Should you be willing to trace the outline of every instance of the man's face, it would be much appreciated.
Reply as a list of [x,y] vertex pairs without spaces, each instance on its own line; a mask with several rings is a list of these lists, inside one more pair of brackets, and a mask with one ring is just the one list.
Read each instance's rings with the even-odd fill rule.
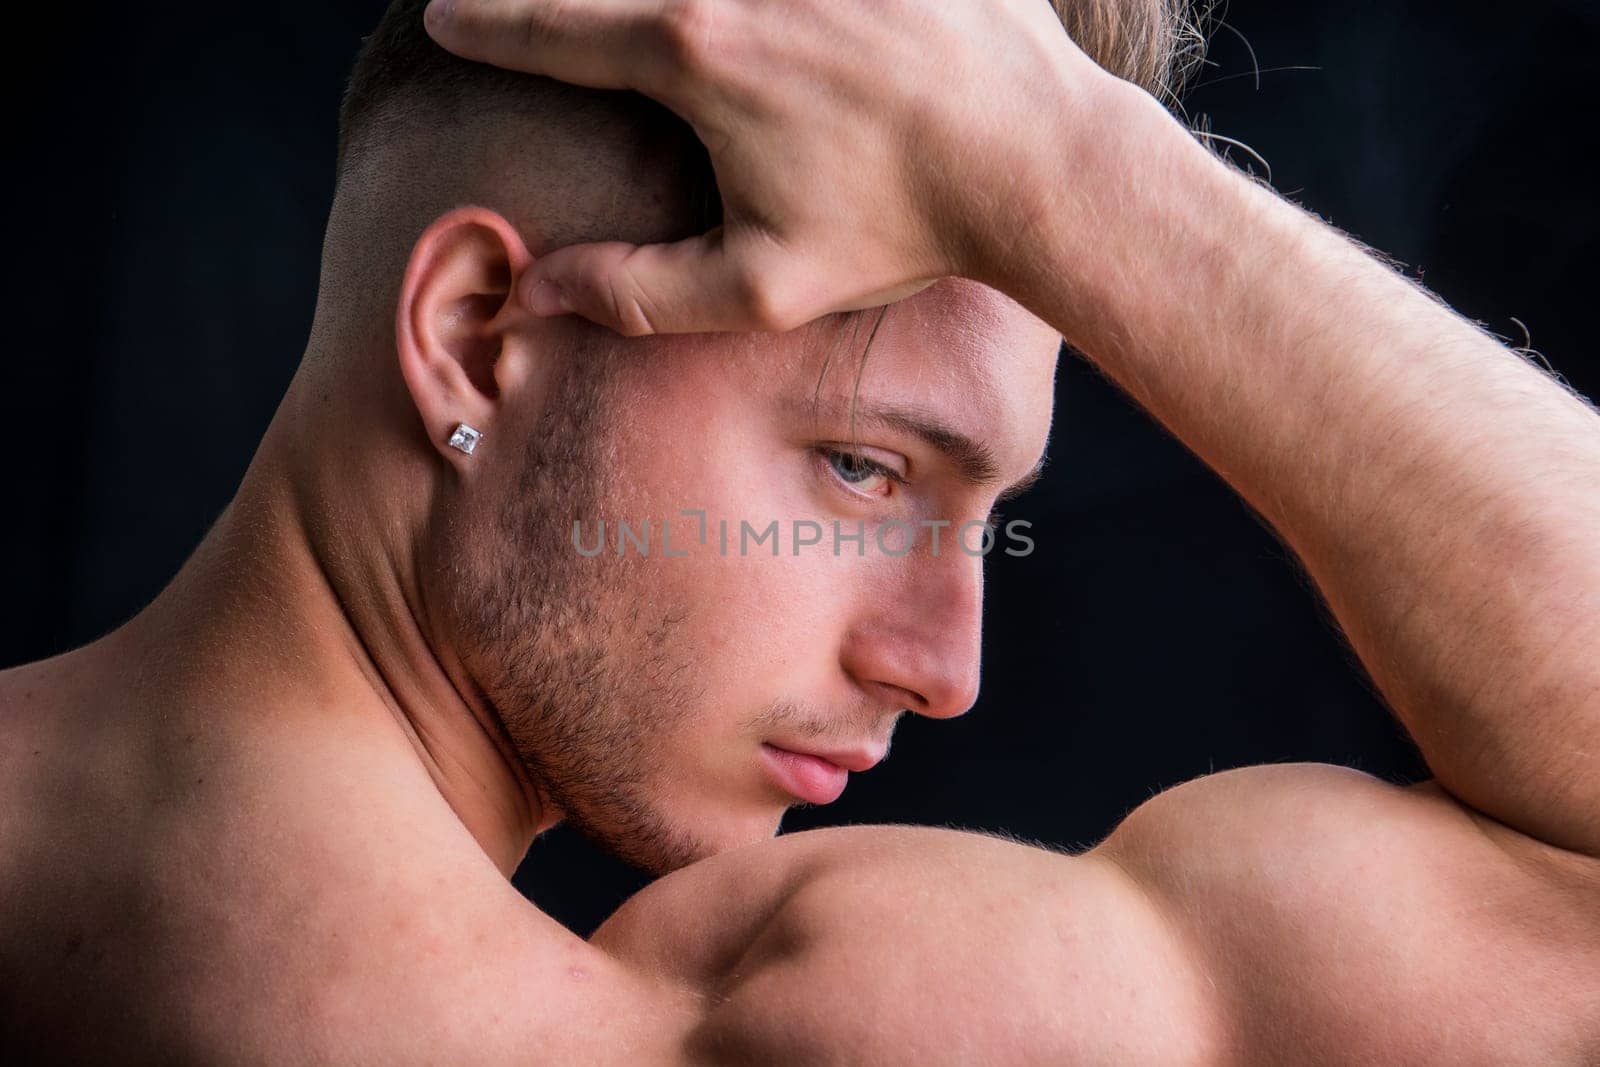
[[[785,335],[702,335],[627,343],[607,375],[579,372],[554,389],[525,427],[526,451],[494,449],[482,490],[439,524],[433,573],[463,667],[491,704],[549,802],[588,835],[635,864],[660,872],[774,834],[786,807],[836,797],[848,769],[863,769],[886,753],[895,720],[905,710],[940,718],[963,713],[978,694],[984,521],[999,493],[1034,470],[1048,438],[1058,335],[1004,296],[970,281],[946,280],[887,310],[861,363],[878,312],[824,321]],[[1000,530],[992,552],[1012,545]]]

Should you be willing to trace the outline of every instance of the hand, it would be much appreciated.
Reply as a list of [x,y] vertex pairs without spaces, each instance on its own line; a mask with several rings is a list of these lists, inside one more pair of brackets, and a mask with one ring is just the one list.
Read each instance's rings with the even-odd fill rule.
[[991,284],[1026,221],[1045,208],[1050,183],[1059,180],[1058,118],[1084,101],[1104,73],[1074,47],[1044,0],[879,0],[871,5],[842,0],[470,0],[435,0],[427,10],[427,29],[441,45],[465,57],[595,88],[636,90],[657,99],[689,123],[708,149],[723,200],[724,223],[707,234],[672,244],[640,246],[611,242],[569,246],[543,255],[523,280],[523,300],[539,315],[571,311],[630,336],[711,330],[787,330],[831,312],[879,306],[912,294],[942,276],[963,275]]

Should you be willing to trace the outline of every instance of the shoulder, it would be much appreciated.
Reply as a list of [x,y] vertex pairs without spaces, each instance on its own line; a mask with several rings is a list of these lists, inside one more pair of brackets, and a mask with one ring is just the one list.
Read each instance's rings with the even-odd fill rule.
[[217,980],[208,989],[185,981],[152,1015],[181,1025],[159,1039],[163,1058],[179,1047],[197,1061],[421,1062],[458,1064],[549,1063],[680,1063],[683,1044],[702,1010],[698,1000],[678,987],[593,947],[529,905],[510,885],[430,868],[412,874],[388,867],[354,888],[326,878],[304,884],[305,906],[263,901],[273,912],[258,930],[230,930],[227,941],[186,969],[198,977],[213,970]]
[[1574,978],[1600,969],[1600,865],[1535,841],[1461,805],[1433,782],[1402,788],[1350,769],[1311,763],[1246,768],[1200,778],[1160,794],[1131,813],[1100,849],[1146,886],[1212,980],[1236,1002],[1228,1023],[1245,1046],[1302,1055],[1338,1048],[1355,1059],[1473,1059],[1492,1049],[1500,1062],[1569,1062],[1600,1050],[1600,987]]
[[708,1010],[690,1041],[691,1058],[804,1064],[829,1060],[845,1049],[859,1062],[1100,1061],[1185,1063],[1211,1060],[1211,1005],[1204,981],[1145,892],[1114,863],[1097,856],[1073,857],[984,834],[919,827],[873,826],[808,832],[720,856],[662,880],[631,902],[596,937],[614,951],[673,966],[707,993]]
[[1594,868],[1523,841],[1458,805],[1435,786],[1399,788],[1350,769],[1289,764],[1210,775],[1162,793],[1133,812],[1099,849],[1074,857],[985,835],[915,827],[857,827],[798,834],[714,858],[661,880],[623,908],[595,938],[607,948],[702,991],[708,1006],[690,1045],[701,1057],[809,1063],[846,1047],[864,1061],[1012,1059],[1207,1062],[1249,1057],[1580,1061],[1599,1047],[1600,992],[1582,977],[1600,965]]

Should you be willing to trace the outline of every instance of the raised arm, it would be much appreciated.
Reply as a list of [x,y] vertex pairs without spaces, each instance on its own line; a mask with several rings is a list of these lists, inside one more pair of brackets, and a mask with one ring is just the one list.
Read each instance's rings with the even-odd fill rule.
[[1408,727],[1441,785],[1466,804],[1552,845],[1600,856],[1600,417],[1586,402],[1326,225],[1220,163],[1143,95],[1115,86],[1105,92],[1094,139],[1073,141],[1071,129],[1057,133],[1062,178],[1000,284],[1050,321],[1246,498],[1296,551],[1388,702]]
[[725,225],[703,237],[668,246],[582,245],[543,256],[522,282],[529,305],[543,314],[571,310],[630,334],[707,329],[786,329],[827,312],[884,302],[943,275],[964,274],[1006,291],[1051,323],[1225,477],[1298,552],[1375,681],[1412,732],[1441,784],[1459,800],[1523,833],[1568,850],[1600,856],[1600,418],[1582,401],[1337,233],[1213,158],[1148,95],[1091,64],[1039,0],[855,3],[844,0],[796,0],[779,8],[749,0],[459,1],[429,9],[435,36],[462,54],[586,84],[646,91],[689,119],[710,148],[725,206]]

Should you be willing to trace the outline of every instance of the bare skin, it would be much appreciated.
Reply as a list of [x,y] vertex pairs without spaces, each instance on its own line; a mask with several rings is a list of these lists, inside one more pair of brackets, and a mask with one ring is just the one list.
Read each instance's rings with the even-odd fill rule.
[[[138,619],[89,648],[0,676],[5,1038],[22,1046],[147,1058],[844,1062],[1592,1062],[1600,1052],[1600,593],[1600,420],[1590,408],[1332,232],[1213,160],[1146,97],[1094,70],[1031,4],[856,11],[820,1],[769,28],[741,3],[562,5],[562,22],[541,23],[552,4],[469,2],[434,27],[445,43],[477,58],[655,94],[706,133],[730,210],[720,238],[670,251],[594,246],[532,254],[488,214],[455,219],[467,258],[420,250],[399,343],[405,391],[436,449],[359,460],[377,498],[318,496],[328,474],[294,444],[328,418],[306,390],[291,394],[232,508],[170,589]],[[923,399],[992,445],[1000,477],[981,488],[936,475],[920,483],[954,517],[981,516],[1003,485],[1025,476],[1044,445],[1053,340],[1066,336],[1227,478],[1296,550],[1438,779],[1403,790],[1339,768],[1278,766],[1211,776],[1159,795],[1096,849],[1078,858],[934,829],[856,828],[743,845],[784,803],[759,794],[726,730],[696,780],[718,783],[717,819],[676,798],[713,855],[656,881],[584,944],[519,900],[504,875],[555,811],[427,640],[407,550],[413,480],[432,465],[467,483],[494,471],[436,447],[455,418],[513,432],[511,409],[460,383],[427,292],[481,281],[477,255],[493,255],[536,312],[571,309],[630,333],[785,327],[899,296],[875,399]],[[882,737],[896,703],[931,716],[964,711],[975,688],[977,584],[969,562],[918,556],[880,570],[858,604],[818,572],[787,574],[807,610],[850,623],[820,647],[797,646],[773,668],[826,698],[857,738]],[[506,305],[499,397],[539,388],[534,340],[567,324]],[[807,331],[792,332],[759,372],[707,416],[737,419],[759,396],[808,379]],[[699,383],[729,364],[726,351],[695,352],[662,336],[658,352]],[[987,91],[967,100],[916,80],[975,66]],[[660,439],[640,432],[618,446],[643,465]],[[952,329],[981,339],[962,352],[925,344]],[[326,520],[337,506],[378,512],[360,528]],[[860,63],[891,45],[925,61]],[[868,161],[833,145],[894,145]],[[935,608],[954,630],[916,627]]]
[[[493,538],[502,485],[520,494],[518,441],[543,396],[542,340],[582,326],[510,310],[500,257],[523,258],[509,225],[484,208],[453,211],[419,241],[402,310],[392,400],[427,408],[442,401],[434,383],[460,370],[449,355],[481,286],[498,287],[498,304],[478,315],[505,322],[496,405],[469,416],[488,433],[471,461],[387,410],[363,363],[351,394],[325,393],[309,360],[264,440],[236,499],[168,589],[133,621],[90,646],[0,675],[6,873],[0,959],[8,1049],[88,1058],[492,1061],[672,1061],[682,1057],[702,1011],[704,993],[585,943],[528,904],[507,881],[536,835],[569,814],[513,752],[471,687],[457,682],[461,642],[443,627],[427,571],[429,467],[490,494],[464,549]],[[948,547],[940,554],[719,554],[677,527],[674,558],[630,559],[608,604],[624,620],[634,605],[668,605],[671,624],[637,613],[661,641],[606,635],[629,664],[659,650],[661,667],[619,694],[650,760],[640,787],[666,834],[653,839],[585,813],[624,848],[665,867],[769,839],[794,802],[763,770],[762,744],[881,752],[902,709],[937,719],[963,713],[977,695],[982,561]],[[871,456],[914,473],[919,491],[890,499],[883,475],[844,485],[816,452],[819,443],[845,441],[854,376],[829,324],[780,336],[650,340],[605,443],[611,480],[628,491],[597,513],[661,517],[691,503],[718,517],[805,517],[844,524],[922,510],[979,523],[1000,490],[1032,471],[1046,440],[1058,335],[1004,297],[972,282],[949,280],[898,306],[881,327],[857,407],[921,410],[984,440],[995,465],[991,482],[973,484],[914,434],[864,434]],[[665,710],[678,656],[695,652],[696,694]],[[683,433],[684,411],[716,433]],[[772,715],[787,700],[804,713]]]

